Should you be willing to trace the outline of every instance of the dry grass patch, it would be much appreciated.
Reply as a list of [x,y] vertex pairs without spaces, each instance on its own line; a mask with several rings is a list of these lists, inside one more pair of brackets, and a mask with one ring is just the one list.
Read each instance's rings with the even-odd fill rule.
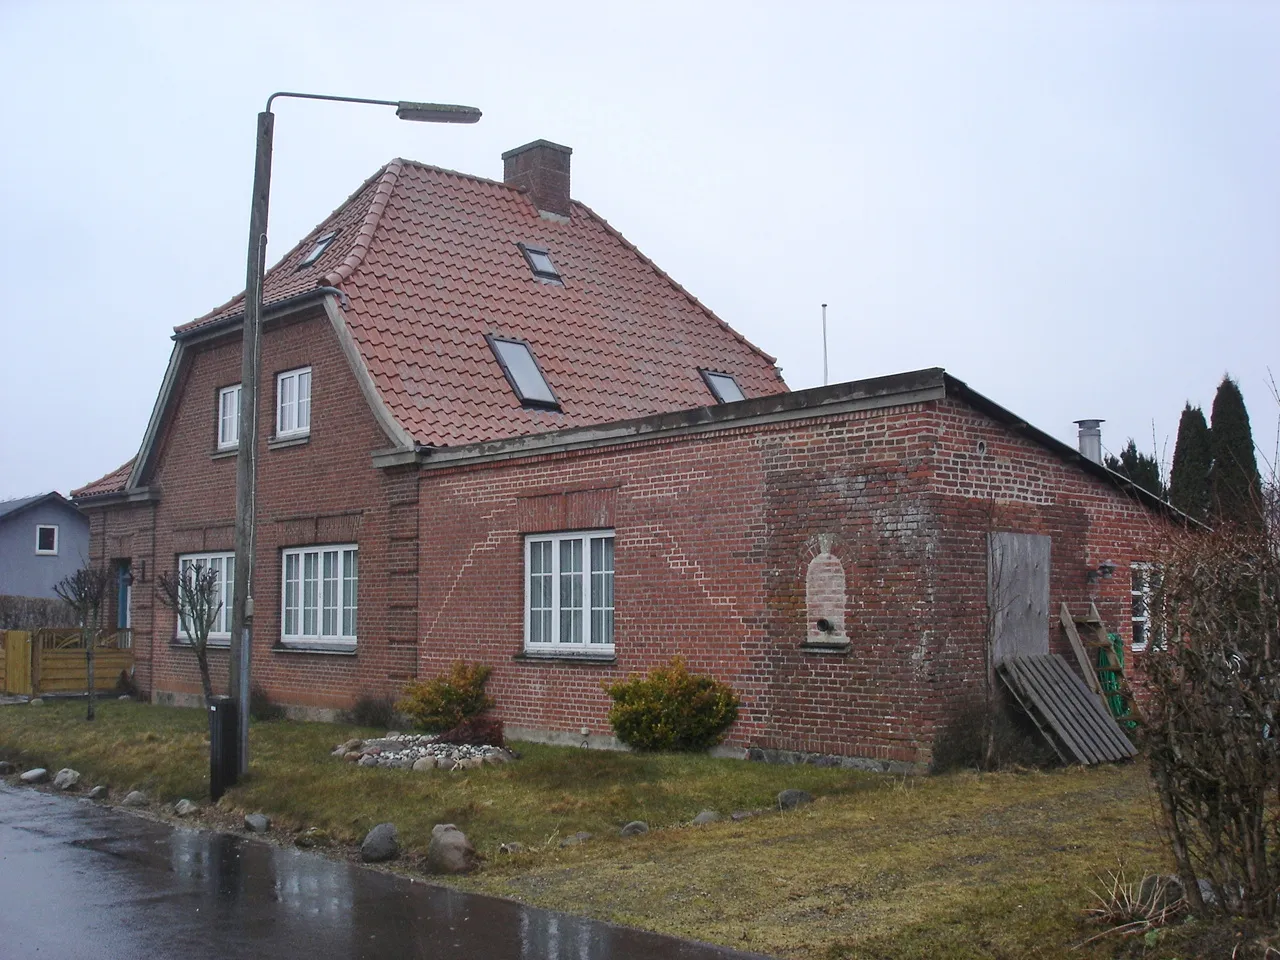
[[[1148,778],[1142,766],[902,779],[810,767],[785,767],[676,755],[643,756],[521,744],[524,757],[516,764],[454,774],[358,768],[328,758],[330,747],[360,730],[336,725],[280,722],[252,727],[253,775],[223,799],[226,812],[266,811],[285,831],[319,826],[340,842],[356,842],[377,822],[393,820],[410,850],[424,851],[434,823],[456,822],[489,859],[484,870],[457,885],[535,904],[778,956],[823,960],[850,958],[1064,958],[1213,956],[1198,952],[1195,926],[1158,931],[1150,941],[1110,939],[1071,949],[1099,931],[1084,918],[1100,873],[1120,862],[1135,876],[1169,870],[1158,836]],[[94,724],[84,723],[80,704],[0,708],[0,757],[56,767],[70,765],[119,791],[139,786],[160,800],[207,796],[207,753],[202,712],[108,701]],[[683,827],[698,811],[770,808],[779,789],[795,786],[813,792],[818,801],[796,811],[695,828]],[[646,819],[655,831],[629,841],[617,838],[618,827],[632,819]],[[589,844],[560,849],[558,840],[582,829],[597,835]],[[510,857],[495,852],[507,840],[525,843],[527,851]]]

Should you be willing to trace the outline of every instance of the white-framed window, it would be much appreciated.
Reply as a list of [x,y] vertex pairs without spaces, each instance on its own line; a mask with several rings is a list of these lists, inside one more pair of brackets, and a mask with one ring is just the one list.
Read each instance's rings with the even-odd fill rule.
[[1146,650],[1152,639],[1151,615],[1153,594],[1160,584],[1160,572],[1155,565],[1148,563],[1134,563],[1130,565],[1131,585],[1132,651],[1139,652]]
[[527,535],[525,542],[525,647],[529,652],[542,653],[608,655],[614,650],[614,532],[609,530]]
[[238,447],[239,434],[238,429],[241,390],[240,383],[232,386],[221,388],[219,392],[218,411],[218,450],[224,450]]
[[306,367],[285,372],[277,375],[277,410],[276,437],[281,438],[309,434],[311,403],[311,367]]
[[[211,571],[216,575],[217,584],[214,602],[220,605],[207,640],[212,644],[230,644],[231,611],[233,595],[235,562],[234,552],[207,552],[179,555],[179,576],[185,579],[192,576],[197,568]],[[180,617],[176,631],[176,640],[185,643],[190,641],[185,624]]]
[[358,548],[356,544],[339,544],[286,549],[282,557],[282,643],[317,643],[354,646],[357,638]]
[[57,556],[58,552],[59,529],[58,525],[41,524],[36,526],[36,541],[35,552],[39,555]]

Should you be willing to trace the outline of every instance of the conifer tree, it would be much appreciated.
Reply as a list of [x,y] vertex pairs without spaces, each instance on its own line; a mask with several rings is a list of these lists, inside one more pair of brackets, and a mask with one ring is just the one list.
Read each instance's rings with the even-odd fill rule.
[[1213,455],[1209,428],[1201,408],[1192,406],[1187,402],[1180,420],[1170,475],[1170,501],[1174,507],[1202,522],[1208,518],[1210,505],[1210,475]]
[[1259,526],[1262,519],[1261,482],[1256,460],[1249,418],[1239,386],[1227,374],[1219,387],[1212,406],[1210,432],[1213,465],[1210,476],[1211,508],[1217,521],[1252,527]]
[[1154,456],[1148,456],[1138,451],[1135,440],[1130,438],[1119,458],[1109,454],[1104,459],[1105,467],[1124,476],[1137,485],[1163,499],[1166,493],[1161,477],[1159,464]]

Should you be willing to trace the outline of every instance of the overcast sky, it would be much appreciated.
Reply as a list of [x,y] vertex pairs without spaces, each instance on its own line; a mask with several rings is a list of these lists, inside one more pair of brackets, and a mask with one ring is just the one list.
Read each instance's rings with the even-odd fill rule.
[[169,356],[171,327],[207,312],[243,287],[255,115],[274,89],[467,103],[485,111],[474,128],[402,123],[380,108],[278,101],[269,254],[277,258],[384,162],[399,155],[500,180],[502,151],[541,136],[573,147],[573,192],[754,343],[777,357],[793,390],[822,383],[820,303],[829,303],[831,382],[940,366],[1044,430],[1074,444],[1074,418],[1105,417],[1104,445],[1117,451],[1130,436],[1169,459],[1184,400],[1208,407],[1224,371],[1240,380],[1263,454],[1274,456],[1279,409],[1267,390],[1269,369],[1280,375],[1280,3],[907,3],[587,3],[70,3],[0,0],[0,214],[4,287],[0,329],[0,497],[70,490],[135,455]]

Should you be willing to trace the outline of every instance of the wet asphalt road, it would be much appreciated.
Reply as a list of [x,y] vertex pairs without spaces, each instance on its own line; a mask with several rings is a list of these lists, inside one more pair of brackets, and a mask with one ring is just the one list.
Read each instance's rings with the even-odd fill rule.
[[0,785],[0,959],[43,958],[50,960],[172,960],[371,958],[570,960],[741,960],[751,956],[469,894],[235,836],[158,824],[81,800]]

